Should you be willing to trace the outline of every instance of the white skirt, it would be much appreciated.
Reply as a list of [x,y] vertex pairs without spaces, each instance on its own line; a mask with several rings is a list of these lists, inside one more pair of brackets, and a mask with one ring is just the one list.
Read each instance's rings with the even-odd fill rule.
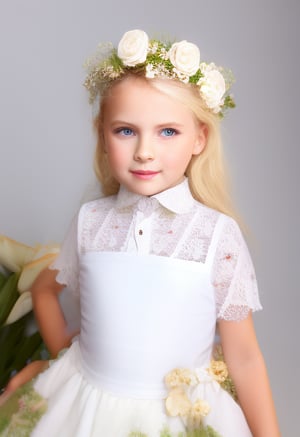
[[[80,370],[80,355],[79,342],[75,341],[63,356],[54,361],[49,368],[36,379],[34,386],[35,390],[47,401],[48,406],[47,411],[40,420],[31,435],[35,437],[51,437],[55,436],[74,437],[144,437],[185,436],[187,431],[184,422],[180,416],[170,417],[167,413],[165,407],[165,399],[136,399],[110,392],[92,384],[85,377]],[[201,399],[205,400],[210,406],[210,411],[203,421],[203,425],[212,427],[216,432],[215,436],[230,437],[251,437],[251,433],[247,424],[242,410],[229,394],[215,381],[208,378],[207,382],[200,383],[193,387],[191,394],[192,400]]]

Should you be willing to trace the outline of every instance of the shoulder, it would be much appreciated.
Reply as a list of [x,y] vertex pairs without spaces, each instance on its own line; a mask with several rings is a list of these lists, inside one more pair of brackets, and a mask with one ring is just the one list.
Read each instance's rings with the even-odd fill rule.
[[87,202],[82,205],[79,211],[78,218],[78,227],[77,225],[79,246],[81,250],[85,249],[90,246],[91,242],[96,238],[98,232],[102,225],[108,221],[113,210],[116,202],[116,195],[112,196],[104,197],[98,199]]
[[234,220],[227,216],[219,211],[208,206],[196,200],[195,199],[193,207],[193,211],[195,219],[194,226],[201,228],[204,230],[206,229],[212,235],[214,231],[221,228],[223,229],[225,224],[226,224],[232,220]]
[[217,225],[217,222],[221,228],[222,226],[222,233],[231,233],[235,235],[242,237],[242,232],[240,226],[237,221],[237,220],[230,216],[217,210],[207,206],[196,200],[195,199],[194,206],[195,210],[197,210],[200,216],[210,217]]
[[117,196],[116,195],[112,195],[112,196],[103,197],[84,203],[81,207],[79,213],[81,215],[85,215],[87,214],[100,212],[102,213],[109,210],[115,206]]
[[194,198],[193,209],[199,216],[208,216],[212,217],[216,219],[220,217],[220,215],[223,215],[219,211],[212,208],[206,205],[195,199]]
[[90,227],[94,228],[105,221],[106,218],[114,207],[116,202],[116,195],[104,197],[84,203],[81,207],[78,214],[78,229],[81,231]]
[[233,267],[238,265],[236,264],[252,265],[251,255],[250,254],[248,245],[241,229],[239,225],[235,219],[227,215],[221,214],[220,219],[216,227],[216,232],[217,236],[216,240],[216,256],[215,261],[225,262],[227,266],[229,263]]
[[216,244],[226,244],[226,246],[237,246],[241,247],[246,245],[244,236],[240,227],[236,219],[217,210],[209,207],[195,200],[194,206],[196,213],[197,220],[196,221],[195,226],[200,227],[207,230],[207,233],[210,233],[211,239],[215,240]]
[[224,240],[225,239],[234,242],[239,245],[245,245],[245,239],[239,224],[238,223],[235,219],[227,215],[223,214],[221,214],[222,228],[222,234],[221,234]]

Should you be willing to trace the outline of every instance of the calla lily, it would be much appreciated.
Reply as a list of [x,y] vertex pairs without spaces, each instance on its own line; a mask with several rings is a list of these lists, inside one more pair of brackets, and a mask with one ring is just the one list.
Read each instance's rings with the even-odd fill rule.
[[[15,303],[7,318],[6,319],[5,324],[9,324],[14,322],[19,319],[32,310],[32,305],[30,289],[33,283],[41,271],[47,267],[52,263],[59,253],[59,245],[37,245],[33,247],[21,243],[0,234],[0,265],[9,271],[12,272],[20,273],[17,285],[17,290],[21,295]],[[11,297],[7,296],[7,300]]]
[[34,259],[30,262],[25,265],[22,270],[21,273],[18,284],[18,289],[20,293],[24,292],[29,291],[33,283],[41,271],[47,267],[54,261],[57,256],[59,251],[58,247],[50,247],[48,246],[50,253],[45,253],[44,255]]
[[21,243],[0,234],[0,328],[1,332],[0,341],[0,388],[6,386],[13,372],[21,370],[26,364],[32,360],[44,359],[49,357],[49,353],[38,330],[38,326],[35,322],[33,311],[31,288],[33,283],[40,272],[54,261],[59,251],[59,246],[55,245],[37,245],[33,247]]
[[0,235],[0,265],[4,266],[8,270],[12,272],[20,272],[25,264],[31,260],[36,252],[34,248],[18,242],[5,236]]
[[29,291],[22,293],[17,301],[13,307],[6,321],[5,322],[6,325],[13,323],[18,320],[26,314],[30,312],[32,309],[32,301],[31,294]]

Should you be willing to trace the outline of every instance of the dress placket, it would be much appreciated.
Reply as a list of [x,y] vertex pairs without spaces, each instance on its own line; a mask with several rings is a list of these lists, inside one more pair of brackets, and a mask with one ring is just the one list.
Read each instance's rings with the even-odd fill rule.
[[139,200],[137,207],[136,215],[135,220],[134,237],[136,244],[137,252],[143,254],[150,254],[151,235],[154,213],[155,215],[155,211],[159,205],[159,203],[156,199],[147,197]]

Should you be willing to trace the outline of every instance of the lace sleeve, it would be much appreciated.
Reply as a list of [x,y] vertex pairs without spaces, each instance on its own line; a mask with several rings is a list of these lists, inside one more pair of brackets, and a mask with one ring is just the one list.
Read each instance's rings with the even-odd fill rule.
[[78,219],[77,214],[73,219],[71,223],[67,233],[62,244],[59,256],[55,260],[48,268],[59,271],[56,278],[57,282],[66,286],[75,296],[79,296],[78,275],[79,269],[78,252],[77,235]]
[[237,223],[233,219],[229,218],[225,223],[221,236],[218,243],[213,264],[213,282],[215,289],[217,313],[217,318],[221,319],[239,321],[247,317],[249,311],[255,311],[262,308],[260,303],[254,269],[248,249]]

